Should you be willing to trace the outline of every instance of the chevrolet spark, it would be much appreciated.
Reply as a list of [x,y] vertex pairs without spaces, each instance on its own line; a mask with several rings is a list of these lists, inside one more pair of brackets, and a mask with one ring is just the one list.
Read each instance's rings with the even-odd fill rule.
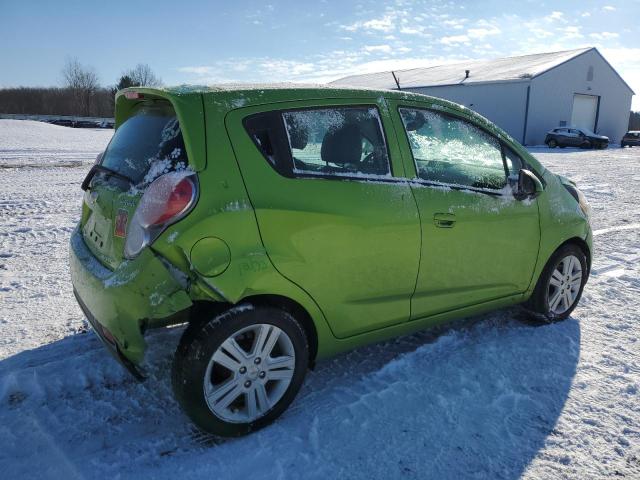
[[590,270],[592,241],[587,201],[573,183],[548,171],[510,136],[478,114],[448,101],[406,92],[310,87],[184,87],[164,89],[132,88],[116,95],[116,128],[114,136],[85,179],[81,220],[71,239],[70,260],[73,285],[79,305],[103,343],[132,374],[143,380],[144,335],[149,329],[176,324],[187,324],[174,357],[171,380],[178,403],[198,427],[217,436],[237,436],[261,428],[280,416],[297,394],[306,372],[318,360],[369,343],[412,332],[453,319],[522,303],[543,321],[566,319],[578,303]]

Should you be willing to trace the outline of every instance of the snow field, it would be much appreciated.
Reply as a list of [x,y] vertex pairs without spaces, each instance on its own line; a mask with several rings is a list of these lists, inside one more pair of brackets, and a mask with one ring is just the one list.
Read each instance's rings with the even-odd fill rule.
[[640,322],[640,148],[597,151],[530,149],[548,168],[577,181],[592,205],[595,242],[593,271],[582,301],[569,320],[549,326],[533,327],[519,308],[508,309],[366,348],[321,363],[309,375],[295,403],[275,425],[244,438],[217,443],[194,430],[173,399],[169,379],[170,361],[182,328],[167,329],[150,334],[149,380],[140,385],[115,363],[93,333],[86,333],[86,323],[73,297],[67,268],[69,236],[79,217],[81,196],[79,185],[96,155],[108,141],[111,131],[72,129],[33,122],[0,120],[0,470],[5,478],[332,478],[453,478],[640,478]]

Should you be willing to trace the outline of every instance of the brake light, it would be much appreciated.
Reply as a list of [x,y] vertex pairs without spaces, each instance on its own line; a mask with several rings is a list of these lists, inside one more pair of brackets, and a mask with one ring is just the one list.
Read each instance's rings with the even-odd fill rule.
[[125,244],[125,256],[132,259],[146,246],[152,243],[164,230],[168,226],[174,223],[184,216],[194,206],[197,195],[197,186],[195,174],[189,172],[170,172],[159,177],[150,184],[141,199],[128,229]]
[[143,99],[144,97],[144,95],[142,93],[134,91],[126,91],[128,92],[124,92],[125,99],[126,98],[130,100]]
[[195,194],[195,185],[189,177],[182,176],[178,173],[170,173],[161,176],[153,182],[149,186],[142,199],[138,208],[141,212],[139,220],[143,227],[158,226],[169,222],[177,216],[184,212],[190,206]]

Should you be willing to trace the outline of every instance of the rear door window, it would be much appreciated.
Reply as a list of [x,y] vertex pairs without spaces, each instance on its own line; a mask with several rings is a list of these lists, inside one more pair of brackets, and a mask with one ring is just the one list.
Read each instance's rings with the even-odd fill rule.
[[150,183],[159,176],[169,171],[183,169],[187,167],[188,162],[183,139],[178,120],[172,108],[168,105],[142,106],[133,116],[125,121],[115,132],[101,159],[101,165],[129,179],[132,185],[144,185]]
[[355,107],[345,107],[317,108],[268,112],[257,114],[245,119],[244,126],[256,145],[273,168],[285,176],[297,176],[318,175],[332,177],[387,176],[391,175],[390,161],[379,115],[376,107],[371,106]]

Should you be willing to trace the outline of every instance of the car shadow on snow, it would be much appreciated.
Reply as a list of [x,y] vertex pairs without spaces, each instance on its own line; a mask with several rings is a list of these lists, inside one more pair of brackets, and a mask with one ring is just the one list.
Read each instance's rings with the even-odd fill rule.
[[172,398],[169,376],[171,357],[182,328],[167,329],[150,334],[149,379],[140,385],[113,361],[93,334],[75,335],[0,361],[0,467],[13,478],[37,473],[43,478],[85,478],[110,476],[167,478],[186,475],[190,478],[288,477],[293,478],[518,478],[551,436],[570,390],[580,353],[580,326],[576,319],[537,328],[522,321],[520,309],[509,309],[363,348],[321,363],[310,373],[296,401],[276,424],[243,438],[217,443],[195,432]]

